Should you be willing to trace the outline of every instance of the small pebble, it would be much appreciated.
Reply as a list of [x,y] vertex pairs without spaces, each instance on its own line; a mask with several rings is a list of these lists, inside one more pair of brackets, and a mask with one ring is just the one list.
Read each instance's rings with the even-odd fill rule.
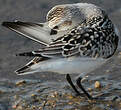
[[23,107],[20,105],[19,105],[16,110],[23,110]]
[[16,100],[20,97],[17,95],[13,96],[14,99]]
[[96,81],[95,84],[95,88],[101,88],[101,83],[98,81]]
[[17,84],[15,85],[20,86],[26,83],[26,81],[25,80],[21,80],[15,83]]
[[53,98],[56,96],[53,94],[50,96]]
[[4,91],[0,90],[0,94],[4,93],[2,92]]
[[107,73],[111,72],[109,71],[111,70],[106,70]]
[[36,97],[38,95],[34,94],[31,94],[31,97]]
[[37,96],[35,94],[31,94],[32,98],[33,97]]
[[40,107],[39,106],[39,110],[42,110],[44,108]]
[[88,88],[88,91],[91,92],[92,90],[92,88]]
[[75,98],[71,95],[66,96],[70,99],[71,99]]
[[36,106],[34,105],[33,104],[32,109],[36,109]]
[[74,103],[72,102],[67,103],[70,105],[71,105]]
[[55,108],[56,106],[56,104],[53,104],[52,107]]
[[17,105],[12,105],[12,108],[15,109],[17,108]]
[[56,92],[55,90],[54,95],[56,95],[57,97],[58,94],[57,90]]

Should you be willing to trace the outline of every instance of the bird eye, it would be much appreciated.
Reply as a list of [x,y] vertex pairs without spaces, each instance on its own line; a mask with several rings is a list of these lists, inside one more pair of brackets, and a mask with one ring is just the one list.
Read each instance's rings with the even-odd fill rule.
[[51,29],[50,35],[56,35],[57,33],[57,31],[53,29]]
[[58,29],[60,27],[56,26],[52,29]]

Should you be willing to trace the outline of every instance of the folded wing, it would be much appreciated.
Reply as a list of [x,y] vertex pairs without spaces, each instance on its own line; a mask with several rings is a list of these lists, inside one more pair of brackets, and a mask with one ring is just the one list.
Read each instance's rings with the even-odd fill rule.
[[59,32],[59,34],[56,30],[52,29],[49,28],[47,23],[37,23],[25,22],[17,21],[15,22],[3,22],[2,25],[22,35],[29,38],[42,44],[47,45],[55,38],[57,38],[62,34],[64,33]]

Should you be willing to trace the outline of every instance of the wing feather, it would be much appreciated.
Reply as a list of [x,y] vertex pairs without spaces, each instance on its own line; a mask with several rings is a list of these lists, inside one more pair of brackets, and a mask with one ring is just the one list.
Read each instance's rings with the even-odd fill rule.
[[47,22],[45,23],[39,23],[25,22],[18,21],[14,22],[3,22],[2,25],[20,34],[33,40],[39,43],[43,44],[47,46],[50,42],[52,42],[53,39],[55,39],[64,34],[64,32],[58,32],[55,30],[48,27],[48,23]]

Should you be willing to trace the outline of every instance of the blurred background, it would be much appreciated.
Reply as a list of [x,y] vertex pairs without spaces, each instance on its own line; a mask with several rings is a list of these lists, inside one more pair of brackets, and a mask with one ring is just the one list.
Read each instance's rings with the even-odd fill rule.
[[[62,104],[55,107],[61,108],[57,110],[60,110],[65,107],[66,110],[73,110],[76,108],[80,108],[75,110],[80,110],[82,106],[82,110],[117,110],[121,109],[121,107],[119,103],[112,103],[115,105],[108,106],[106,106],[111,104],[109,103],[98,103],[93,106],[93,104],[91,105],[84,100],[78,98],[75,102],[75,98],[72,102],[74,103],[68,105],[69,101],[70,103],[70,99],[68,99],[64,93],[68,94],[69,92],[70,94],[74,93],[71,88],[67,86],[67,83],[64,77],[66,76],[57,74],[50,73],[50,74],[46,73],[42,74],[36,74],[21,76],[17,76],[14,72],[14,71],[22,66],[32,59],[31,58],[25,57],[18,57],[14,55],[17,53],[35,50],[40,49],[41,45],[29,39],[17,34],[6,28],[0,25],[0,110],[12,110],[12,108],[16,108],[16,104],[21,104],[19,105],[25,106],[22,109],[15,109],[18,110],[25,110],[25,107],[39,106],[45,101],[50,101],[51,97],[47,97],[50,95],[50,91],[53,92],[53,90],[58,92],[63,93],[61,98],[59,100],[61,101],[56,104]],[[97,5],[103,8],[108,14],[110,18],[117,27],[121,34],[121,0],[0,0],[0,24],[4,21],[12,21],[17,20],[31,22],[45,22],[46,15],[49,10],[54,6],[59,4],[74,3],[83,2],[92,3]],[[108,100],[112,100],[112,96],[118,95],[121,96],[120,89],[121,91],[121,81],[120,83],[121,75],[121,49],[119,45],[118,51],[116,53],[107,64],[108,65],[104,65],[100,68],[94,71],[90,78],[92,82],[88,82],[86,87],[90,87],[94,88],[94,81],[99,80],[103,85],[102,93],[104,93],[107,99]],[[41,97],[41,102],[32,102],[31,95],[29,95],[33,93],[39,94],[38,95],[40,99]],[[16,86],[20,84],[15,82],[18,80],[22,80],[20,79],[24,79],[28,81],[31,80],[26,85],[20,86]],[[26,110],[39,110],[37,109],[30,109],[30,108]],[[96,92],[95,91],[93,92],[99,94],[100,90]],[[96,109],[93,108],[97,106],[98,108]],[[76,101],[79,101],[79,103],[76,103]],[[26,106],[25,103],[22,103],[26,101]],[[121,99],[119,101],[121,104]],[[44,109],[47,110],[51,110],[49,109]],[[36,91],[40,91],[39,93]],[[107,109],[104,108],[107,107]],[[53,108],[50,109],[53,110]],[[109,87],[107,86],[110,85]]]

